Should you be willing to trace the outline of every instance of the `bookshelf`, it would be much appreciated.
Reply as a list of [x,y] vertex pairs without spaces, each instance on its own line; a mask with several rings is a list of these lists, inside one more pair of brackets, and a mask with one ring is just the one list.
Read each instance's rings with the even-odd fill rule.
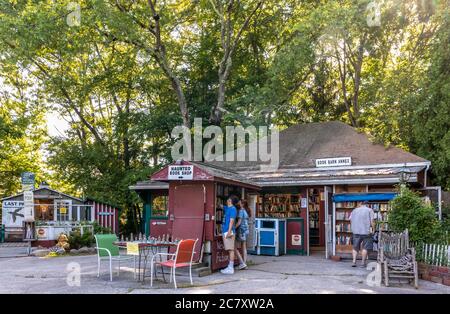
[[[350,220],[350,216],[353,209],[357,207],[357,202],[337,202],[335,205],[335,221],[336,243],[336,251],[342,253],[351,253],[352,249],[351,240],[352,236]],[[371,201],[367,206],[373,209],[376,226],[376,231],[388,229],[387,219],[390,208],[388,201]]]
[[224,214],[223,208],[226,204],[227,199],[230,195],[234,195],[240,199],[241,191],[239,187],[218,183],[216,185],[216,194],[215,217],[215,222],[214,233],[216,237],[222,234],[222,225]]
[[281,218],[300,217],[301,198],[300,194],[264,194],[262,197],[258,195],[257,206],[257,217],[264,218]]
[[309,189],[308,194],[308,198],[309,220],[309,242],[311,246],[319,246],[321,241],[320,240],[320,200],[321,202],[320,194],[320,190],[316,189]]

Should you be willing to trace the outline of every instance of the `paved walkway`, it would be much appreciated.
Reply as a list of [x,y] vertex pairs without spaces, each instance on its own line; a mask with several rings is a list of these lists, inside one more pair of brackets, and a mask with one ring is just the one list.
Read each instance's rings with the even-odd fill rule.
[[3,258],[21,257],[28,256],[27,253],[28,247],[28,243],[24,242],[8,242],[4,243],[0,243],[0,259]]
[[[71,256],[51,258],[24,257],[20,258],[6,258],[0,259],[0,293],[129,293],[133,294],[176,293],[316,293],[328,294],[337,293],[367,294],[388,293],[450,293],[450,287],[420,280],[420,289],[416,290],[408,285],[397,287],[372,287],[366,284],[366,278],[370,271],[360,268],[351,268],[349,262],[334,262],[319,256],[304,257],[300,256],[267,257],[257,256],[251,256],[252,264],[246,271],[236,271],[234,275],[224,275],[217,273],[204,277],[194,277],[194,286],[190,287],[188,277],[182,276],[177,278],[180,289],[174,290],[171,285],[157,281],[152,289],[148,281],[144,284],[136,282],[133,278],[132,262],[120,272],[120,276],[114,275],[114,281],[110,283],[107,268],[107,262],[104,262],[100,278],[96,276],[97,260],[95,255],[90,256]],[[79,263],[81,270],[81,285],[72,287],[67,284],[66,280],[69,273],[67,269],[71,262]]]

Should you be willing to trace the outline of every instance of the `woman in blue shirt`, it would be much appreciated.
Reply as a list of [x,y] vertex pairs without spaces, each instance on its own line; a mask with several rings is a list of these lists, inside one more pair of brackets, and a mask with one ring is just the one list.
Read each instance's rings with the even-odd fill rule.
[[241,247],[242,251],[242,257],[238,249],[236,249],[236,254],[240,262],[238,269],[244,269],[248,266],[246,265],[247,257],[247,237],[249,233],[249,223],[250,211],[247,200],[243,200],[238,204],[239,209],[237,214],[236,231],[237,229],[236,236],[237,248]]

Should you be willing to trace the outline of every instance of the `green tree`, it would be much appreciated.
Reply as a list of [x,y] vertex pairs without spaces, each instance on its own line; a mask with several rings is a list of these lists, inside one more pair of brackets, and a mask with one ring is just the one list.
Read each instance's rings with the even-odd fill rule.
[[412,132],[404,135],[408,144],[413,152],[425,158],[429,159],[432,163],[432,171],[435,183],[450,189],[450,70],[450,10],[448,9],[438,18],[442,19],[436,34],[433,39],[430,54],[430,65],[424,76],[422,76],[418,85],[417,92],[410,98],[411,102],[404,107],[410,112],[402,118],[404,128]]
[[402,185],[399,189],[399,195],[394,198],[391,202],[391,206],[392,208],[388,216],[388,225],[391,230],[397,232],[401,232],[408,228],[410,241],[415,242],[434,243],[440,239],[441,233],[440,223],[436,215],[434,208],[430,205],[426,205],[417,193]]
[[17,72],[13,71],[16,75],[3,76],[0,80],[3,88],[0,92],[0,197],[10,196],[20,191],[21,187],[20,180],[21,173],[27,171],[35,172],[38,180],[42,177],[42,164],[43,166],[42,153],[43,145],[46,138],[45,119],[43,106],[38,103],[36,96],[31,91],[27,82],[20,77]]

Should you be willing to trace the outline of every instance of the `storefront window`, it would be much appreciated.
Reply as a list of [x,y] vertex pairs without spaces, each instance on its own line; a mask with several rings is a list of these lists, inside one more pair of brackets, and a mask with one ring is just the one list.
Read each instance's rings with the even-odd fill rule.
[[71,205],[70,202],[64,201],[57,201],[56,203],[56,207],[57,221],[68,221],[69,219],[69,209]]
[[72,221],[78,221],[78,206],[72,206]]
[[80,215],[79,220],[82,221],[90,221],[91,219],[91,206],[80,206]]
[[152,217],[167,217],[168,215],[168,196],[158,196],[153,199],[152,204]]
[[35,219],[41,221],[50,221],[54,220],[54,205],[52,204],[35,204],[34,208],[35,210]]

